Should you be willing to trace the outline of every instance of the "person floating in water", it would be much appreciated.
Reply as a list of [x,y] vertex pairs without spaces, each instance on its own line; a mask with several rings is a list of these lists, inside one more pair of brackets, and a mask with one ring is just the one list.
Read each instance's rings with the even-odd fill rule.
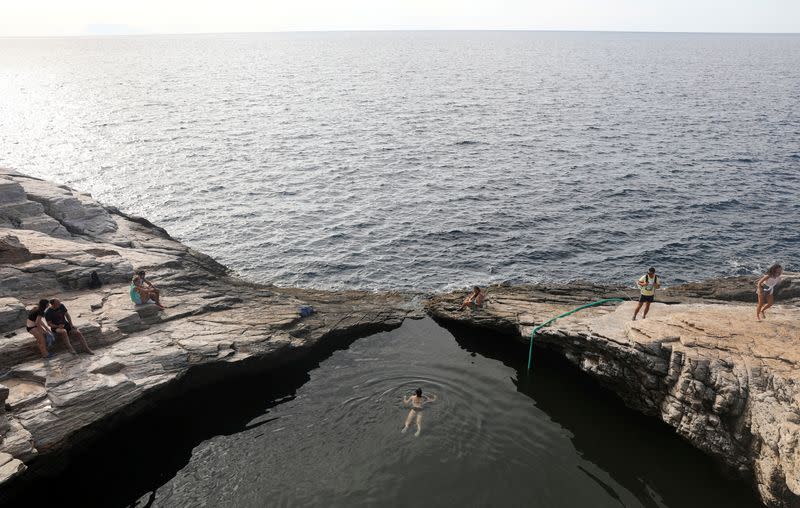
[[481,307],[485,299],[485,293],[481,291],[480,286],[474,286],[473,290],[464,300],[461,307],[460,306],[459,311],[464,310],[467,306],[474,310],[479,307]]
[[647,274],[646,274],[639,279],[637,283],[640,289],[641,295],[633,316],[635,322],[638,312],[644,304],[644,309],[642,317],[644,320],[649,312],[650,304],[654,301],[655,291],[656,289],[660,288],[660,281],[655,272],[655,267],[650,267]]
[[759,321],[766,318],[765,311],[774,304],[774,290],[780,282],[783,270],[781,264],[774,264],[769,269],[756,283],[756,290],[758,301],[756,311],[756,320]]
[[422,415],[424,404],[436,401],[436,395],[428,395],[422,396],[422,388],[417,388],[414,394],[403,399],[404,405],[408,405],[410,403],[412,407],[406,419],[402,432],[405,433],[408,429],[416,414],[416,422],[417,430],[414,436],[419,436],[421,431]]

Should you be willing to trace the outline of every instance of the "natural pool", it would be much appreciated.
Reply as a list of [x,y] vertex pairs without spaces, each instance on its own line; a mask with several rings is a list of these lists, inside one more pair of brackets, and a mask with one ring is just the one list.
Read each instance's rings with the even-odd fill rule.
[[[219,382],[151,409],[111,433],[89,451],[74,458],[68,470],[25,495],[26,501],[109,506],[517,506],[567,507],[670,506],[759,506],[746,481],[727,479],[711,460],[675,435],[668,427],[625,408],[619,401],[552,354],[539,353],[532,376],[525,376],[526,348],[505,338],[481,331],[445,329],[432,320],[407,321],[398,329],[362,338],[320,361],[285,371]],[[399,432],[407,412],[400,400],[418,386],[440,398],[425,409],[421,436]]]

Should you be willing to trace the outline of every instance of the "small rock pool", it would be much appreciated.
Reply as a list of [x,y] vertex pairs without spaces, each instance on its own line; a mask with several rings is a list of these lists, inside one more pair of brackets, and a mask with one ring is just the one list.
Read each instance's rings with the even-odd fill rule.
[[[150,410],[112,432],[90,450],[73,458],[67,470],[26,496],[26,501],[108,506],[421,506],[660,507],[760,506],[746,481],[725,478],[713,461],[676,436],[669,427],[625,408],[614,396],[598,388],[594,382],[550,353],[537,354],[533,374],[525,375],[526,347],[488,332],[447,329],[429,319],[405,322],[399,329],[362,338],[305,368],[222,382]],[[425,408],[421,436],[400,432],[407,410],[402,407],[402,397],[418,387],[436,394],[440,399]]]

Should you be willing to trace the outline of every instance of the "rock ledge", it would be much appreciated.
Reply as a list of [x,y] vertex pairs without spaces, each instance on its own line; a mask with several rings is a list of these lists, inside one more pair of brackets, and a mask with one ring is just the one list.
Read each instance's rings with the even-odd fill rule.
[[[558,320],[535,337],[535,346],[553,349],[620,396],[628,406],[666,422],[698,448],[715,457],[744,476],[753,479],[763,502],[768,506],[800,507],[800,307],[798,274],[789,274],[778,296],[780,303],[771,309],[767,321],[759,323],[754,320],[754,306],[713,299],[747,300],[754,280],[724,280],[682,286],[663,292],[646,320],[631,321],[635,302],[591,308]],[[584,303],[608,297],[634,298],[634,292],[616,288],[574,284],[567,286],[497,286],[488,288],[488,299],[483,309],[458,311],[463,293],[452,293],[431,298],[426,305],[428,312],[438,320],[476,325],[501,331],[527,343],[534,326]]]

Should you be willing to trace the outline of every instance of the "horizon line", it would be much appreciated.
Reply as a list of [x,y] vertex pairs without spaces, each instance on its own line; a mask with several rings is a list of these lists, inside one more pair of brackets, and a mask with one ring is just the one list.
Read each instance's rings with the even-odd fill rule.
[[187,32],[162,32],[96,33],[45,35],[0,35],[0,39],[45,39],[68,38],[102,38],[125,37],[176,36],[238,35],[312,33],[361,33],[404,32],[513,32],[572,33],[609,33],[632,34],[686,34],[709,35],[800,35],[800,32],[774,32],[712,31],[656,30],[570,29],[503,28],[371,28],[369,29],[297,29],[254,31]]

